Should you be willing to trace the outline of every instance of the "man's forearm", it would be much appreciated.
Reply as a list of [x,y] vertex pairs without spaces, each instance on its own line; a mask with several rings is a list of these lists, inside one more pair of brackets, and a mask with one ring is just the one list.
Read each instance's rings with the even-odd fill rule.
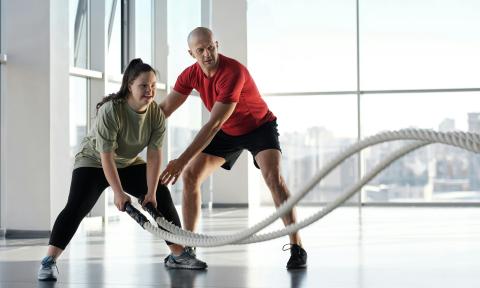
[[191,144],[187,148],[179,157],[178,159],[184,162],[184,163],[188,163],[191,159],[201,152],[204,148],[208,146],[208,145],[216,134],[220,129],[220,126],[207,123],[207,124],[202,127],[195,137]]

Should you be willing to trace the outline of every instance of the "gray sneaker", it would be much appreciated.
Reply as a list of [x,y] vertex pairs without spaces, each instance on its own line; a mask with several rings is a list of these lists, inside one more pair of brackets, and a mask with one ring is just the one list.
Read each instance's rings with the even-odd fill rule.
[[186,247],[180,256],[176,256],[171,254],[166,257],[164,261],[166,267],[173,269],[183,269],[202,270],[207,268],[208,266],[204,261],[198,260],[189,248],[190,247]]
[[185,246],[184,250],[188,252],[188,253],[194,257],[196,257],[196,247],[186,246]]
[[47,256],[41,261],[41,265],[38,272],[38,280],[41,281],[55,281],[57,280],[58,270],[55,259],[51,256]]

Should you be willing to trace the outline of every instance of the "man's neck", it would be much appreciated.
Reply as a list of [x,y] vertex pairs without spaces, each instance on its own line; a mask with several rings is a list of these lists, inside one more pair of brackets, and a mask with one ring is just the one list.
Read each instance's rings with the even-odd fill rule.
[[206,69],[202,68],[201,68],[203,72],[208,78],[212,78],[214,76],[218,69],[218,65],[215,66],[217,67],[209,69],[205,68]]

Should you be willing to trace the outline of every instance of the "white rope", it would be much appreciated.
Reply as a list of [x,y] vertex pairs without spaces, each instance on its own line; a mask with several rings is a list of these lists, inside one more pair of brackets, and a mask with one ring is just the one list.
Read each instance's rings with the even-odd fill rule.
[[[394,161],[405,154],[422,146],[432,143],[440,143],[462,148],[469,151],[480,153],[480,135],[474,133],[460,132],[437,132],[430,130],[404,129],[405,130],[383,132],[360,141],[350,147],[332,160],[314,177],[308,183],[299,193],[293,195],[277,208],[276,212],[252,227],[230,235],[220,235],[212,236],[186,231],[160,218],[155,219],[159,225],[173,233],[159,229],[148,222],[143,226],[146,230],[166,240],[176,243],[190,246],[209,247],[231,244],[243,244],[264,241],[290,234],[315,222],[329,213],[346,201],[374,177]],[[320,211],[301,222],[285,227],[284,229],[261,235],[253,235],[288,212],[315,186],[336,167],[349,157],[370,146],[389,141],[396,140],[420,140],[401,149],[394,153],[379,164],[346,192]]]

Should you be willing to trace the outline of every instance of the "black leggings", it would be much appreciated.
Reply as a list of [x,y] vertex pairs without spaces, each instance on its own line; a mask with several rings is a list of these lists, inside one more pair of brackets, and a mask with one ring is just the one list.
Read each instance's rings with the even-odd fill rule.
[[[58,216],[53,227],[50,239],[49,244],[64,250],[67,245],[71,240],[82,220],[91,210],[102,193],[109,185],[107,181],[102,168],[84,167],[74,169],[72,174],[72,178],[69,196],[66,206]],[[146,163],[118,169],[119,176],[124,191],[133,196],[139,198],[147,194],[146,171]],[[169,191],[166,186],[159,184],[156,191],[157,209],[167,220],[180,227],[181,225],[180,220],[174,205]],[[166,241],[168,245],[174,244]]]

